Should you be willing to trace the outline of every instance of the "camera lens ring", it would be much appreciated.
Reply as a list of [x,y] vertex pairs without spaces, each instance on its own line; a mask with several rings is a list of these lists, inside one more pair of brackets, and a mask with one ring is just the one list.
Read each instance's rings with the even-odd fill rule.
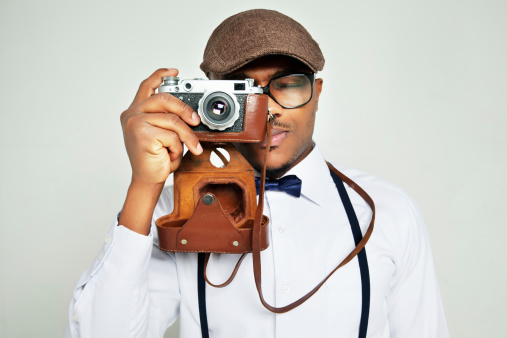
[[[209,128],[213,130],[219,130],[221,131],[233,126],[236,121],[239,117],[239,110],[240,106],[236,98],[236,96],[228,92],[220,90],[221,91],[212,91],[205,93],[199,102],[198,113],[201,118],[201,122]],[[220,113],[213,113],[216,108]],[[224,104],[224,108],[220,106]]]

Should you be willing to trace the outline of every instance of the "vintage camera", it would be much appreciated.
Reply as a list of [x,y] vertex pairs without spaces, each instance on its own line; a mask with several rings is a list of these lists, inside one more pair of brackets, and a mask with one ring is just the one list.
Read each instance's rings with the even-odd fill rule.
[[[260,87],[255,87],[253,79],[239,80],[206,80],[202,79],[180,80],[176,77],[163,77],[163,83],[158,89],[158,93],[169,93],[186,103],[200,115],[201,121],[200,125],[191,127],[201,142],[203,149],[202,153],[198,155],[188,152],[184,155],[178,168],[174,174],[174,208],[171,214],[163,216],[156,220],[160,248],[165,251],[184,252],[246,253],[253,250],[252,240],[254,223],[258,210],[254,169],[232,143],[263,143],[267,135],[268,117],[268,98]],[[262,251],[268,246],[269,220],[263,215],[259,225],[260,247]],[[211,160],[213,152],[222,159],[223,165],[217,166]]]
[[263,90],[259,87],[254,86],[254,79],[238,80],[216,80],[194,79],[181,80],[177,77],[163,77],[163,84],[159,87],[158,91],[172,94],[187,104],[198,113],[201,119],[201,124],[191,128],[195,131],[212,132],[227,132],[240,133],[244,131],[245,113],[245,107],[247,96],[254,94],[262,94]]

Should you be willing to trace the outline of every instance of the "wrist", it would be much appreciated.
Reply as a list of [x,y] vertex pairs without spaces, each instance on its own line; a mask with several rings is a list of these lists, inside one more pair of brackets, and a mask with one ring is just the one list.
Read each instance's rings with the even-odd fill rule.
[[163,182],[154,184],[140,181],[133,178],[129,187],[125,201],[118,223],[133,231],[143,235],[148,235],[149,233],[154,210],[164,186]]
[[128,192],[131,193],[139,193],[156,196],[157,201],[160,194],[163,189],[165,182],[156,183],[148,182],[145,181],[141,179],[135,178],[137,177],[132,177],[131,182],[129,186]]

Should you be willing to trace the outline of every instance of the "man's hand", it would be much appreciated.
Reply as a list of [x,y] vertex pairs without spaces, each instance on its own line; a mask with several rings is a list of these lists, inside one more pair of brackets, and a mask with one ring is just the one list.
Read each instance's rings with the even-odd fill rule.
[[123,130],[125,144],[132,168],[132,180],[140,183],[153,184],[163,184],[169,175],[176,170],[181,162],[183,151],[182,141],[191,152],[198,156],[202,151],[198,138],[188,125],[196,126],[200,123],[200,119],[190,106],[168,93],[155,94],[155,90],[161,85],[163,76],[178,76],[178,69],[159,69],[148,78],[142,82],[131,106],[121,114],[121,122]]
[[191,152],[197,155],[203,152],[197,136],[188,125],[198,125],[200,120],[197,114],[186,104],[172,95],[165,93],[155,94],[155,90],[161,85],[163,76],[178,76],[178,69],[159,69],[148,78],[142,82],[131,106],[121,114],[121,120],[126,148],[132,168],[132,179],[124,206],[118,223],[141,234],[148,234],[153,212],[165,182],[169,175],[177,169],[181,162],[184,143]]

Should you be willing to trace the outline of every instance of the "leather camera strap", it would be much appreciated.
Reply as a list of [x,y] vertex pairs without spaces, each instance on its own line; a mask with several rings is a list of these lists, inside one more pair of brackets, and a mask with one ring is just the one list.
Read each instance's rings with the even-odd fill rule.
[[[357,254],[361,280],[362,297],[361,298],[361,313],[358,334],[358,338],[366,338],[368,325],[370,305],[370,300],[371,292],[370,288],[369,269],[365,247]],[[205,280],[207,280],[205,270],[209,257],[209,253],[198,253],[198,289],[199,309],[201,333],[203,338],[209,338],[208,324],[206,311]],[[355,212],[349,197],[342,179],[341,179],[330,169],[331,176],[336,186],[348,219],[353,236],[355,244],[358,245],[363,237],[358,219]],[[231,277],[223,285],[217,285],[211,284],[208,280],[208,284],[216,287],[220,287],[228,285],[238,270],[240,262],[238,262]],[[245,256],[245,253],[240,258],[241,261]]]
[[[264,300],[262,289],[261,257],[260,256],[261,250],[260,246],[261,240],[261,229],[260,227],[263,211],[265,186],[262,183],[259,188],[259,194],[258,205],[254,220],[252,238],[252,249],[254,276],[256,286],[261,302],[265,308],[274,313],[285,313],[295,308],[303,303],[316,293],[327,280],[340,268],[352,260],[364,247],[368,241],[373,231],[375,218],[375,206],[373,201],[369,195],[358,185],[340,172],[329,163],[327,163],[330,171],[340,178],[363,198],[372,210],[372,217],[368,227],[363,237],[352,252],[332,271],[313,289],[305,295],[296,301],[288,305],[281,307],[273,307]],[[266,176],[266,168],[267,156],[270,148],[272,135],[272,127],[275,119],[270,119],[268,123],[267,134],[267,143],[263,161],[263,165],[261,173],[261,182],[265,182]]]
[[[370,288],[369,269],[365,247],[357,255],[358,259],[361,281],[362,294],[360,323],[358,333],[358,338],[366,338],[368,325],[370,305],[370,300],[371,292]],[[207,315],[206,312],[205,280],[207,280],[205,273],[205,269],[209,258],[209,253],[198,253],[198,290],[199,310],[202,338],[209,338]],[[336,186],[349,221],[355,244],[358,245],[363,237],[358,219],[355,212],[343,182],[334,172],[330,170],[331,176]],[[227,286],[233,278],[232,275],[225,284],[218,285],[211,284],[208,280],[208,284],[217,287]],[[234,269],[235,273],[239,267],[239,261]],[[239,260],[246,256],[244,253]]]

